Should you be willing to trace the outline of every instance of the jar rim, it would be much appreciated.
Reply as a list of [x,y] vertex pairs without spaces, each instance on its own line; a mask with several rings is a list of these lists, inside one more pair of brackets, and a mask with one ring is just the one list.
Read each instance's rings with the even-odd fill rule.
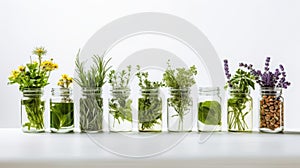
[[237,94],[250,94],[251,90],[249,88],[247,91],[243,91],[240,89],[234,89],[230,88],[228,91],[230,92],[228,93]]
[[209,92],[218,91],[219,92],[220,91],[220,87],[214,86],[210,87],[199,87],[199,92]]

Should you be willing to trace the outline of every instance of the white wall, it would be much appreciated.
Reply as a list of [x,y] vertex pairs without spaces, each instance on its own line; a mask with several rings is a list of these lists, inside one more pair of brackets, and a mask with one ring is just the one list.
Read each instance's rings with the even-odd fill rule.
[[[160,12],[172,14],[185,19],[198,27],[212,43],[221,59],[228,58],[231,65],[236,65],[241,61],[251,62],[258,66],[262,66],[266,55],[272,55],[272,65],[284,64],[287,70],[288,78],[292,82],[292,86],[284,92],[285,102],[286,130],[300,130],[298,106],[298,96],[299,90],[297,86],[300,81],[297,69],[300,52],[299,46],[300,42],[300,1],[294,0],[191,0],[92,0],[51,0],[46,1],[36,0],[0,0],[0,53],[2,60],[0,64],[1,70],[0,81],[0,103],[1,107],[0,114],[0,127],[19,127],[20,119],[20,109],[19,104],[20,94],[17,86],[6,86],[7,78],[11,70],[28,60],[33,47],[43,45],[49,50],[48,57],[52,56],[60,66],[59,70],[52,75],[51,79],[56,80],[61,73],[73,74],[75,54],[96,31],[108,23],[122,16],[140,12]],[[257,123],[257,113],[253,122]],[[254,92],[253,97],[258,96]],[[48,90],[52,87],[48,86]]]

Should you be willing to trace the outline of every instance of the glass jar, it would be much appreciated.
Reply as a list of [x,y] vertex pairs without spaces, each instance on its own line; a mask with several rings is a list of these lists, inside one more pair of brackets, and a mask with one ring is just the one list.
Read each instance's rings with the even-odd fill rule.
[[199,89],[199,93],[198,114],[198,121],[197,123],[198,127],[198,131],[211,131],[209,132],[216,131],[221,131],[221,117],[222,113],[221,102],[220,91],[219,87],[200,87]]
[[80,128],[81,132],[92,133],[94,133],[101,132],[103,127],[102,128],[103,116],[103,105],[102,92],[102,88],[82,88],[82,95],[80,99],[80,105],[79,103],[80,108],[79,111],[80,118],[79,116]]
[[250,91],[246,92],[244,92],[240,90],[234,89],[229,90],[229,94],[230,93],[229,97],[227,101],[227,117],[228,131],[237,132],[250,132],[252,131],[253,105],[253,101],[251,96],[250,95]]
[[193,123],[193,115],[192,111],[193,105],[193,101],[190,94],[190,88],[176,89],[172,89],[171,87],[170,91],[170,95],[171,97],[167,99],[167,103],[168,123],[168,130],[174,132],[188,131],[192,131]]
[[260,110],[260,129],[259,127],[260,132],[272,133],[276,133],[283,132],[284,128],[284,100],[282,96],[282,90],[281,88],[263,87],[261,89]]
[[107,101],[109,101],[109,130],[113,132],[126,131],[132,131],[132,111],[131,107],[132,101],[130,98],[130,91],[129,87],[124,89],[112,89],[111,92],[111,98]]
[[138,113],[139,131],[142,132],[161,132],[162,130],[162,100],[159,94],[159,89],[142,89],[141,92],[141,96],[143,96],[138,99]]
[[45,101],[43,98],[43,89],[41,88],[25,88],[23,91],[23,96],[21,100],[21,120],[22,128],[23,132],[32,133],[38,133],[43,132],[45,131],[44,122]]
[[51,93],[52,91],[52,95],[50,99],[50,128],[51,132],[58,133],[62,133],[73,132],[74,126],[74,105],[72,97],[72,90],[68,88],[52,88]]

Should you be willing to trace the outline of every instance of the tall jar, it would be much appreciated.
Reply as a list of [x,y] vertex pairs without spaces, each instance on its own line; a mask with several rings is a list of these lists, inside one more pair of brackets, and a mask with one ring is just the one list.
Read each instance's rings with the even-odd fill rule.
[[68,88],[52,88],[51,93],[52,91],[52,95],[50,99],[50,128],[51,132],[58,133],[62,133],[73,132],[74,126],[74,105],[72,97],[72,90]]
[[220,91],[219,87],[200,87],[199,89],[199,93],[198,114],[198,121],[197,123],[198,127],[198,131],[211,131],[209,132],[216,131],[221,131],[221,117],[222,113],[221,102]]
[[43,89],[41,88],[25,88],[23,91],[23,96],[21,100],[21,120],[22,128],[23,132],[32,133],[38,133],[43,132],[45,131],[44,122],[45,101],[43,98]]
[[267,87],[263,87],[261,88],[260,109],[260,126],[259,130],[262,132],[271,133],[276,133],[283,132],[284,128],[284,100],[282,96],[282,89],[280,88]]
[[190,94],[190,88],[174,89],[170,88],[170,98],[167,99],[168,126],[168,130],[172,132],[191,131],[192,131],[193,123],[193,111],[192,113],[193,106],[193,102],[192,98]]
[[231,89],[230,91],[229,89],[229,97],[227,101],[227,117],[228,131],[237,132],[251,132],[252,130],[253,108],[253,100],[251,96],[250,95],[250,91],[246,92],[244,92],[240,90],[235,89]]
[[111,98],[107,101],[109,101],[109,130],[113,132],[130,131],[132,131],[132,111],[131,107],[132,101],[130,98],[130,89],[128,88],[122,88],[120,89],[113,89],[110,91],[111,95]]
[[162,100],[159,94],[159,89],[142,89],[141,92],[141,96],[138,100],[138,119],[139,125],[138,123],[139,131],[142,132],[161,132],[162,130]]
[[89,133],[93,133],[102,132],[103,112],[103,103],[102,92],[102,88],[97,87],[95,88],[91,88],[87,87],[89,88],[82,88],[82,94],[80,100],[80,105],[79,103],[80,108],[79,110],[80,118],[79,116],[80,128],[81,132]]

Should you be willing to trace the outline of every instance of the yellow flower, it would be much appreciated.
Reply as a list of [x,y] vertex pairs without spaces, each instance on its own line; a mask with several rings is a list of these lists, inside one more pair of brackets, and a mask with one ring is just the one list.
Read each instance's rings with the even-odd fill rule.
[[58,64],[54,63],[53,66],[54,69],[58,69]]
[[63,87],[64,86],[64,82],[63,81],[59,81],[57,84],[58,86],[62,86]]
[[69,76],[67,74],[63,74],[62,77],[62,79],[67,79]]
[[46,51],[44,47],[39,47],[35,48],[32,52],[34,54],[40,57],[43,55],[45,55],[47,53],[47,49]]
[[18,70],[22,72],[25,71],[25,67],[24,66],[20,66],[19,65]]
[[72,77],[68,77],[67,80],[68,81],[71,83],[72,83],[73,79]]
[[15,79],[19,76],[20,72],[19,70],[14,70],[10,73],[12,74],[8,77],[10,78]]
[[43,61],[41,64],[42,69],[46,71],[52,71],[58,68],[58,65],[52,62],[53,61],[45,60],[47,61]]

